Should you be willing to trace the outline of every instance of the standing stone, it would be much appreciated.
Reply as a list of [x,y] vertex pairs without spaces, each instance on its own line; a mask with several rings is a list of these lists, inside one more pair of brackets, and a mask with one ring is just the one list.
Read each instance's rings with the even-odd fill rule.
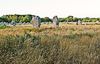
[[57,16],[54,16],[53,19],[53,26],[55,27],[59,27],[59,21]]
[[32,24],[34,28],[40,28],[41,22],[41,21],[40,17],[36,16],[37,17],[33,17],[32,20]]
[[76,22],[76,25],[78,25],[78,22]]
[[26,23],[29,24],[29,22]]
[[85,22],[85,25],[87,25],[87,22]]
[[18,23],[16,24],[21,25],[23,23]]
[[43,23],[46,24],[46,22]]
[[32,24],[32,22],[29,23]]
[[63,23],[66,23],[66,21],[63,21]]
[[49,25],[49,22],[47,22],[47,25]]
[[68,20],[67,23],[68,24],[69,24]]
[[11,22],[12,26],[13,25],[17,23],[14,21]]
[[78,25],[82,25],[82,21],[80,19],[78,22]]
[[52,23],[50,20],[49,23]]
[[13,24],[13,26],[16,26],[16,24]]
[[26,23],[27,22],[22,23],[25,25]]

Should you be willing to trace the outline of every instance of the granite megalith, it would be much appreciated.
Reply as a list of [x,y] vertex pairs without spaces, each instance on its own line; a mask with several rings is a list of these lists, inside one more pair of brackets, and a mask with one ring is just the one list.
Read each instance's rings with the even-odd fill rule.
[[53,26],[55,27],[59,27],[59,21],[57,16],[54,16],[53,19]]
[[78,25],[82,25],[82,21],[80,19],[78,22]]
[[78,22],[76,22],[76,25],[78,25]]
[[40,28],[41,22],[41,21],[40,17],[36,16],[32,18],[32,24],[34,28]]
[[12,25],[17,23],[14,21],[11,22]]

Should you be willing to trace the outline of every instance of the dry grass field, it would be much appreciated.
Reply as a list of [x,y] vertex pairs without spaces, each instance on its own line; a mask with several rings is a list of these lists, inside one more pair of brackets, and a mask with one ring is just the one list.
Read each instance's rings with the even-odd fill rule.
[[54,24],[45,25],[47,24],[42,24],[40,28],[32,28],[34,27],[30,24],[31,25],[17,25],[15,26],[7,25],[6,28],[0,28],[0,64],[100,64],[100,30],[100,26],[98,22],[98,24],[92,23],[89,25],[75,25],[75,23],[65,24],[67,23],[60,23],[59,27],[54,28],[53,25]]

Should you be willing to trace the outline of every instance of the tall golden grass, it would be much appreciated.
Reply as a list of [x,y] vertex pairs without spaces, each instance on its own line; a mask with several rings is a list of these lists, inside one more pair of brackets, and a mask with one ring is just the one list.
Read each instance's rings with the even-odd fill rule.
[[65,24],[59,27],[55,28],[54,28],[51,26],[46,25],[42,25],[41,28],[36,29],[31,26],[17,26],[12,28],[6,29],[0,29],[0,64],[100,64],[100,31],[100,26],[95,25],[79,26],[73,25],[69,25],[65,26]]

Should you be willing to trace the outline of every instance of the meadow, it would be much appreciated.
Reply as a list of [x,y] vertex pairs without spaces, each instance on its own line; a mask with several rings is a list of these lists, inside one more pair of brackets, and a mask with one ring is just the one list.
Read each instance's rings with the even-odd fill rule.
[[48,25],[42,23],[40,28],[32,28],[34,27],[30,24],[26,25],[18,25],[14,26],[10,25],[3,26],[2,24],[0,27],[0,64],[100,64],[100,29],[100,23],[88,23],[88,25],[84,25],[84,22],[83,25],[75,25],[75,23],[70,23],[68,24],[64,23],[60,23],[59,27],[54,28],[52,23]]

